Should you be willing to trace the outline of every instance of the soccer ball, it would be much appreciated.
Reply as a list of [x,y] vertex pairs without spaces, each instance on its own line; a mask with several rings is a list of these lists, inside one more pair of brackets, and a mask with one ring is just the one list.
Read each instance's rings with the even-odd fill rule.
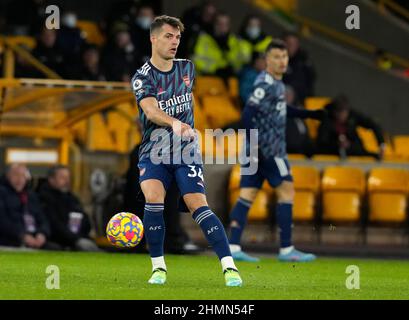
[[144,229],[143,224],[139,217],[131,213],[127,212],[118,213],[111,218],[106,228],[106,234],[108,239],[111,244],[117,247],[125,248],[130,248],[134,247],[139,244],[142,238],[144,233]]

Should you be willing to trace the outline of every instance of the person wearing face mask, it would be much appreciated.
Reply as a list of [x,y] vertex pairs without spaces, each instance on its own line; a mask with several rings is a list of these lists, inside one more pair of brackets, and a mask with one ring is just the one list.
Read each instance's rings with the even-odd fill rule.
[[108,81],[115,81],[130,82],[130,74],[132,74],[137,66],[136,61],[136,53],[137,49],[131,40],[131,35],[128,26],[123,23],[117,23],[113,28],[111,38],[103,50],[102,59],[106,77]]
[[137,65],[141,65],[145,63],[151,56],[150,39],[150,26],[154,18],[154,13],[153,8],[147,5],[143,5],[138,9],[133,23],[131,23],[130,28],[131,39],[133,44],[135,47],[135,61]]
[[221,12],[215,18],[213,28],[213,32],[210,34],[206,32],[201,32],[198,37],[195,45],[192,60],[194,61],[197,72],[203,75],[216,75],[225,79],[229,77],[237,74],[245,63],[245,57],[242,52],[239,38],[231,32],[230,16]]
[[81,33],[81,30],[77,26],[77,16],[75,12],[71,11],[67,11],[62,15],[61,22],[61,27],[57,33],[56,45],[62,52],[67,65],[69,65],[66,76],[71,79],[69,71],[73,70],[74,68],[78,68],[81,60],[80,56],[82,47],[84,46],[86,42]]
[[81,204],[79,199],[70,191],[70,182],[71,178],[69,169],[64,166],[60,165],[51,168],[48,173],[47,181],[40,186],[39,191],[39,197],[43,207],[43,210],[50,223],[50,239],[65,248],[82,251],[97,251],[101,250],[96,245],[89,237],[89,233],[91,228],[90,221]]
[[213,27],[213,21],[217,13],[217,9],[215,5],[212,1],[204,0],[199,4],[189,8],[183,13],[182,20],[186,27],[185,31],[183,35],[183,40],[180,44],[178,51],[181,58],[186,57],[190,55],[193,51],[193,47],[196,42],[197,38],[202,31],[211,34]]
[[0,182],[0,245],[5,246],[10,246],[23,247],[35,249],[59,249],[59,245],[48,241],[50,231],[48,222],[42,210],[41,205],[36,194],[29,189],[28,185],[31,177],[28,168],[22,164],[13,163],[7,167],[5,175]]
[[272,40],[272,36],[265,34],[262,28],[261,19],[257,16],[253,15],[249,15],[244,21],[240,29],[240,34],[242,51],[245,52],[246,59],[246,63],[250,63],[253,53],[264,53],[266,48]]

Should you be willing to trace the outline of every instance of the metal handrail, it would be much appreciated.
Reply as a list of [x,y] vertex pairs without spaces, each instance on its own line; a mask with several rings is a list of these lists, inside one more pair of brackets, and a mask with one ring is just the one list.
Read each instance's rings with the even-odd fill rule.
[[[304,17],[298,14],[289,11],[285,11],[285,13],[289,18],[303,26],[310,28],[339,42],[346,44],[363,52],[371,54],[375,54],[378,49],[375,45],[366,42],[358,39],[349,35],[345,34],[323,24],[312,19]],[[384,55],[394,63],[399,66],[405,68],[409,68],[409,60],[406,59],[394,54],[386,52]],[[383,0],[389,4],[393,1],[388,0]],[[255,4],[255,0],[247,0],[254,4]],[[275,1],[271,1],[272,5]],[[276,7],[281,10],[284,9]]]
[[409,21],[409,11],[395,2],[391,0],[379,0],[378,3],[381,9],[382,8],[389,7],[389,9],[390,9],[396,13],[397,13],[402,16]]
[[33,67],[41,72],[46,76],[51,79],[63,79],[59,75],[36,59],[28,50],[24,49],[14,42],[10,40],[6,37],[2,36],[0,39],[0,44],[4,44],[5,50],[4,67],[3,74],[5,78],[14,78],[14,54],[18,54],[24,59]]

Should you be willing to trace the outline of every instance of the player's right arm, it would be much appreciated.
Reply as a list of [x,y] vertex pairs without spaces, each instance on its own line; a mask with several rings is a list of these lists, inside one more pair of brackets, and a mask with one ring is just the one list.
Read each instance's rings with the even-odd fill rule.
[[163,111],[159,108],[158,101],[153,97],[147,97],[140,101],[140,105],[146,116],[148,120],[160,126],[172,127],[172,129],[177,135],[182,136],[194,136],[194,132],[192,128],[187,124],[180,121],[168,115]]
[[165,127],[171,127],[175,134],[182,136],[193,137],[194,133],[193,129],[187,124],[180,121],[170,116],[160,109],[158,103],[156,94],[156,90],[149,79],[145,76],[137,76],[134,80],[132,84],[136,99],[148,120],[160,126]]

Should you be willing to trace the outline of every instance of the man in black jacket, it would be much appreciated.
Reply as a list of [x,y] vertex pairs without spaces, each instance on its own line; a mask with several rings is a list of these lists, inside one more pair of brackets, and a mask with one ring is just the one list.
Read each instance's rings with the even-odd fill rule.
[[[382,159],[385,147],[385,142],[382,130],[373,120],[357,111],[351,109],[348,97],[341,95],[337,97],[325,107],[328,113],[328,118],[322,121],[318,130],[317,143],[317,152],[323,154],[334,154],[342,157],[349,156],[372,156],[380,160]],[[373,131],[379,145],[379,153],[372,153],[365,150],[363,143],[360,138],[357,131],[357,127],[364,127]]]
[[49,226],[42,210],[41,205],[35,193],[27,189],[27,185],[30,178],[30,173],[26,166],[21,164],[12,164],[6,169],[6,174],[0,186],[0,245],[9,246],[23,246],[36,249],[59,249],[58,245],[48,242],[49,230]]
[[48,180],[40,187],[39,194],[45,214],[50,222],[51,231],[50,238],[62,246],[81,251],[99,251],[99,249],[93,241],[89,237],[89,233],[91,228],[90,221],[87,214],[85,213],[79,200],[74,194],[70,192],[70,172],[68,168],[64,166],[55,166],[49,170],[48,176]]
[[285,84],[293,87],[300,102],[303,103],[306,97],[313,96],[314,94],[314,85],[316,78],[315,69],[311,60],[309,57],[307,52],[300,47],[300,41],[298,35],[294,33],[287,33],[284,38],[288,50],[289,60],[287,71],[284,75],[283,80]]

